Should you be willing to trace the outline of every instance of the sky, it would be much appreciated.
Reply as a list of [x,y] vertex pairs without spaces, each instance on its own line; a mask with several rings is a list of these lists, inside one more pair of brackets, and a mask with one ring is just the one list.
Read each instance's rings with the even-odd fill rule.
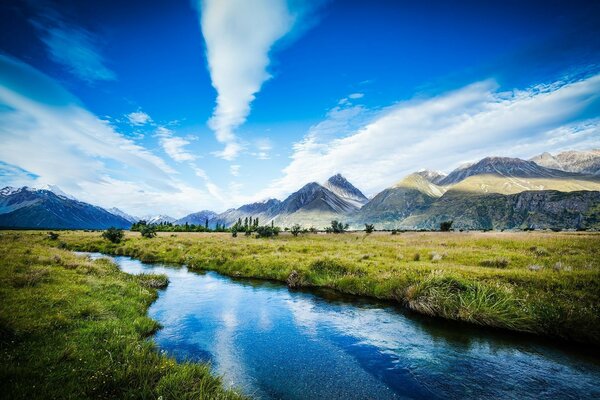
[[546,151],[600,148],[600,1],[455,1],[249,0],[59,1],[9,0],[0,4],[0,187],[56,185],[74,197],[106,208],[117,207],[135,216],[166,214],[177,218],[206,208],[218,212],[250,202],[285,197],[311,181],[321,182],[339,172],[370,197],[421,168],[448,172],[462,164],[488,156],[531,157]]

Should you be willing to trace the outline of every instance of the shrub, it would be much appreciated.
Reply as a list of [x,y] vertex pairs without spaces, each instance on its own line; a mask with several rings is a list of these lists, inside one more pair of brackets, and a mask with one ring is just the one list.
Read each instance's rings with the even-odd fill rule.
[[139,230],[140,230],[141,236],[147,238],[152,238],[156,236],[156,229],[154,226],[150,225],[142,225]]
[[440,224],[440,231],[441,231],[445,232],[450,231],[451,227],[452,227],[453,221],[445,221],[441,223]]
[[443,255],[440,254],[435,252],[431,252],[429,256],[430,260],[434,262],[441,261],[443,259]]
[[260,226],[256,228],[256,237],[261,238],[271,237],[276,236],[278,235],[280,231],[280,227],[268,226]]
[[391,229],[391,234],[394,235],[396,235],[398,232],[398,230],[394,229],[392,231]]
[[368,234],[372,233],[375,229],[373,224],[365,224],[365,232]]
[[124,237],[124,233],[122,229],[120,229],[113,227],[111,227],[102,233],[103,238],[108,240],[113,243],[120,243]]
[[330,228],[332,233],[343,233],[347,230],[349,226],[347,223],[345,224],[336,220],[333,220],[331,223],[331,228]]
[[480,263],[480,265],[485,267],[500,268],[506,268],[509,264],[509,260],[503,257],[498,257],[498,258],[483,260]]
[[232,229],[231,234],[232,232],[232,237],[235,237],[233,238],[237,237],[237,231],[236,229]]
[[58,239],[60,235],[58,233],[52,232],[48,232],[47,237],[48,235],[48,239],[52,240],[56,240]]
[[291,227],[290,231],[292,234],[292,235],[296,237],[301,231],[301,226],[298,224],[296,224]]
[[314,227],[310,227],[309,229],[310,233],[316,234],[318,233],[318,229]]
[[413,261],[420,261],[420,255],[419,253],[415,253],[413,257]]

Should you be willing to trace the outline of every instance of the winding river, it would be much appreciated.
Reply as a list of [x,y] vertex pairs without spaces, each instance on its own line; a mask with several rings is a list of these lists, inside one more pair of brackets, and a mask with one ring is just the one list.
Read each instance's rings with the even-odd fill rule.
[[[600,360],[579,350],[563,349],[539,338],[474,328],[460,324],[411,315],[390,304],[344,296],[328,291],[290,291],[282,284],[262,281],[233,279],[211,272],[202,274],[188,271],[187,267],[174,267],[158,264],[146,264],[128,257],[110,257],[127,273],[162,273],[168,275],[170,282],[150,308],[149,315],[164,326],[153,338],[160,349],[180,360],[210,362],[215,372],[222,376],[226,385],[237,387],[247,394],[262,399],[457,399],[505,398],[524,399],[600,399]],[[106,257],[98,253],[82,253],[94,258]]]

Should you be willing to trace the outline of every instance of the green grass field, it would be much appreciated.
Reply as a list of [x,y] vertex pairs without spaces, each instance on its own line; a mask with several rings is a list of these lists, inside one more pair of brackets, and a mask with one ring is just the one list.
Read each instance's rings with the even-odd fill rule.
[[141,238],[138,233],[128,233],[124,242],[115,245],[100,238],[100,233],[64,232],[58,241],[68,248],[132,256],[147,262],[163,262],[188,265],[192,269],[211,269],[232,276],[263,278],[285,281],[292,271],[296,271],[300,286],[330,287],[345,293],[394,300],[419,313],[482,325],[551,336],[584,343],[600,344],[600,258],[597,252],[600,247],[600,235],[594,233],[510,232],[462,233],[457,232],[403,233],[397,235],[381,232],[369,235],[363,233],[329,234],[311,234],[295,237],[285,234],[273,239],[260,239],[244,236],[233,237],[229,234],[199,233],[164,233],[153,239]]
[[0,341],[3,363],[0,374],[0,390],[10,398],[70,398],[93,397],[146,398],[238,398],[237,394],[225,390],[204,364],[179,364],[158,352],[148,337],[160,327],[145,315],[147,308],[156,297],[156,289],[167,284],[164,276],[128,276],[107,260],[91,261],[75,256],[67,249],[133,256],[147,262],[186,264],[191,270],[211,269],[232,276],[264,278],[285,282],[294,270],[298,285],[334,288],[342,292],[396,301],[419,313],[482,325],[550,336],[597,346],[600,342],[600,235],[593,233],[509,232],[465,233],[383,233],[309,234],[297,237],[286,234],[270,239],[212,233],[162,233],[151,239],[142,238],[139,233],[129,231],[119,245],[102,239],[99,232],[63,231],[56,240],[49,239],[46,231],[0,232]]
[[158,324],[146,316],[147,308],[157,297],[157,289],[167,284],[166,277],[158,275],[133,276],[120,272],[116,266],[106,260],[91,261],[74,255],[69,251],[55,248],[58,242],[46,239],[46,233],[21,232],[17,233],[0,232],[0,352],[2,359],[0,369],[0,394],[6,399],[70,399],[91,398],[180,399],[231,399],[242,398],[237,393],[224,390],[219,379],[211,375],[209,366],[200,364],[179,364],[158,351],[148,337],[159,328]]

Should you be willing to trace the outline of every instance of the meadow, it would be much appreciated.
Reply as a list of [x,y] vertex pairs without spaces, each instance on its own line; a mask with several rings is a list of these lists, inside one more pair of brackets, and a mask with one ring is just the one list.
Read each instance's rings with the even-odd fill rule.
[[159,275],[134,276],[123,273],[107,259],[92,261],[56,247],[58,241],[47,238],[47,233],[17,232],[0,232],[0,352],[2,359],[0,367],[0,392],[3,398],[18,399],[83,398],[190,399],[241,399],[242,395],[224,389],[219,378],[212,375],[208,364],[178,363],[158,351],[152,341],[146,339],[161,327],[146,315],[147,308],[157,298],[157,291],[169,284],[166,277]]
[[235,277],[249,277],[281,281],[293,287],[328,287],[344,293],[394,301],[418,313],[481,325],[549,336],[582,343],[600,344],[600,235],[592,232],[406,232],[393,235],[388,232],[331,234],[280,235],[269,239],[223,233],[162,233],[151,239],[141,237],[139,233],[128,232],[121,243],[115,244],[101,238],[98,232],[62,232],[56,244],[70,249],[132,256],[146,262],[161,262],[186,265],[193,270],[213,270]]
[[94,261],[74,255],[70,250],[89,251],[132,256],[146,262],[185,264],[192,270],[214,270],[230,276],[276,280],[294,287],[328,287],[345,293],[394,301],[418,313],[485,326],[543,335],[597,347],[600,341],[600,234],[589,232],[404,232],[393,235],[388,232],[331,234],[280,235],[269,239],[225,233],[160,233],[156,238],[144,238],[137,232],[127,232],[123,240],[116,244],[102,238],[100,232],[60,231],[53,238],[45,231],[0,231],[0,348],[3,361],[0,370],[0,390],[10,398],[179,398],[241,398],[238,393],[224,389],[219,378],[212,375],[207,365],[177,362],[158,351],[149,337],[161,326],[145,315],[149,306],[168,283],[166,276],[156,275],[133,276],[123,273],[107,259]]

